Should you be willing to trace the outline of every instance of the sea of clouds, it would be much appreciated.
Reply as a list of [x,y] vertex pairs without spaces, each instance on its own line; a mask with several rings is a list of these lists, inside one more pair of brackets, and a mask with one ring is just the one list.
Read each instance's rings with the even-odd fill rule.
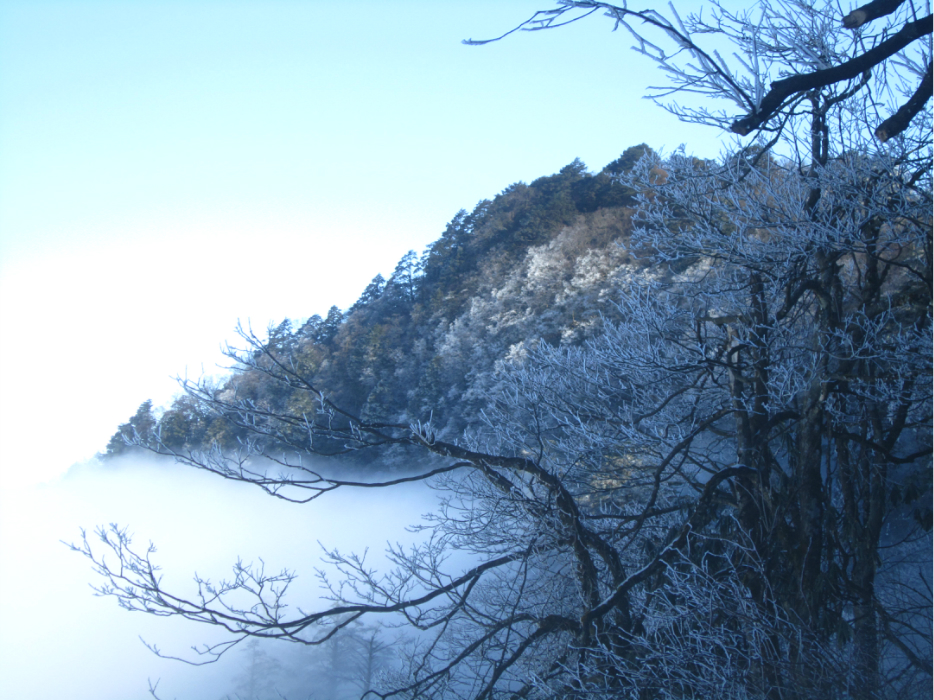
[[0,521],[0,696],[20,699],[131,700],[150,698],[147,682],[159,680],[159,696],[165,700],[224,697],[242,661],[233,653],[214,665],[198,668],[157,657],[140,642],[140,636],[167,654],[195,658],[190,646],[220,641],[221,636],[212,628],[175,618],[160,618],[121,610],[113,597],[95,597],[91,584],[102,584],[87,559],[69,550],[63,542],[78,542],[82,527],[91,535],[96,527],[113,523],[127,527],[142,550],[151,540],[158,548],[154,561],[163,568],[165,587],[194,592],[193,574],[216,581],[230,576],[232,564],[240,557],[246,562],[264,561],[267,573],[287,568],[298,571],[290,602],[306,611],[328,606],[313,570],[321,565],[322,546],[361,553],[369,547],[368,564],[386,568],[382,554],[387,542],[413,543],[421,537],[406,530],[436,506],[436,495],[422,484],[329,493],[306,505],[292,504],[270,497],[251,485],[233,482],[163,459],[137,457],[104,464],[94,461],[77,466],[51,484],[19,486],[4,493]]

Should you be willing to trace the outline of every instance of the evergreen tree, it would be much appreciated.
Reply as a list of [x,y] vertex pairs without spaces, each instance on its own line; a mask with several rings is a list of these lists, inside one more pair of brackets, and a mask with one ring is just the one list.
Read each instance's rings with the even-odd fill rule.
[[443,234],[438,240],[427,248],[422,260],[426,281],[431,284],[443,284],[457,276],[465,265],[467,244],[473,229],[473,222],[471,216],[462,208],[447,225]]
[[304,340],[309,340],[314,343],[322,344],[326,342],[325,321],[320,315],[314,314],[305,321],[297,331],[298,338]]
[[344,320],[344,315],[336,305],[329,309],[327,316],[321,324],[319,329],[318,336],[314,339],[319,343],[327,343],[333,340],[337,334]]
[[399,261],[386,287],[386,293],[393,299],[398,299],[408,303],[414,302],[418,292],[418,281],[421,271],[421,266],[417,255],[414,250],[409,250]]
[[370,305],[381,297],[386,287],[386,282],[381,274],[377,274],[371,281],[359,298],[349,310],[348,314],[351,314]]
[[267,343],[269,348],[281,352],[286,352],[291,349],[293,341],[293,332],[292,321],[288,317],[275,327],[271,326],[268,330],[268,339]]
[[616,176],[631,170],[644,155],[654,153],[650,147],[643,143],[628,148],[622,153],[620,157],[613,161],[604,168],[604,172]]
[[128,453],[132,448],[127,444],[127,440],[134,440],[137,436],[143,440],[150,440],[157,423],[152,410],[152,400],[146,400],[138,408],[136,412],[127,423],[121,424],[116,432],[110,439],[106,448],[105,457],[113,457]]
[[175,398],[171,407],[162,416],[159,421],[160,434],[163,445],[168,448],[176,451],[188,448],[196,449],[205,444],[205,434],[210,418],[199,405],[186,395]]

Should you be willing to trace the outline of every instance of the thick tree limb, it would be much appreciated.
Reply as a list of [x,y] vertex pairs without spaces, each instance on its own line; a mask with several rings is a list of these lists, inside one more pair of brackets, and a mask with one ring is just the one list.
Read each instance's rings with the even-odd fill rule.
[[731,131],[744,136],[761,127],[784,105],[787,99],[798,94],[855,78],[878,65],[919,38],[932,33],[934,29],[934,16],[929,16],[908,23],[898,32],[869,51],[838,66],[802,75],[796,75],[773,82],[770,91],[766,94],[755,112],[731,124]]
[[873,0],[873,1],[851,12],[843,18],[843,26],[850,29],[856,29],[868,22],[883,16],[889,15],[894,12],[903,4],[905,0]]
[[875,131],[875,136],[883,143],[905,130],[911,121],[924,107],[927,102],[932,96],[932,63],[929,62],[926,72],[919,87],[907,102],[893,115],[884,121]]
[[619,585],[615,589],[606,599],[586,613],[582,618],[582,625],[585,627],[605,615],[619,604],[637,584],[642,582],[658,571],[671,555],[685,545],[691,532],[701,530],[709,521],[712,515],[711,507],[716,490],[724,480],[738,476],[755,476],[755,470],[745,466],[727,467],[717,473],[706,483],[704,491],[698,500],[693,513],[667,545],[645,566],[635,572]]

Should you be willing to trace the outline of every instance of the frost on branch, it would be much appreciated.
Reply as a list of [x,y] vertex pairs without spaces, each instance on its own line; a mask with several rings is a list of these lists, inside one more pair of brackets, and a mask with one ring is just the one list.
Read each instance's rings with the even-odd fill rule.
[[[245,436],[238,451],[168,449],[158,433],[136,438],[150,449],[291,501],[310,502],[336,489],[381,488],[422,480],[440,494],[439,506],[423,526],[420,546],[389,549],[390,571],[374,571],[364,557],[332,551],[326,557],[341,575],[321,577],[326,600],[316,608],[284,607],[290,573],[271,576],[238,563],[231,580],[216,585],[197,579],[189,595],[166,590],[149,551],[140,554],[117,527],[77,546],[105,580],[99,591],[133,610],[185,617],[226,629],[230,642],[204,651],[215,656],[246,637],[269,637],[315,647],[357,622],[402,622],[414,632],[403,670],[373,691],[378,697],[423,698],[813,698],[875,700],[928,694],[931,680],[932,191],[929,129],[916,119],[901,137],[879,147],[865,127],[873,119],[868,83],[859,79],[792,99],[770,143],[760,143],[716,161],[648,153],[621,178],[631,196],[624,252],[589,277],[563,256],[579,235],[569,228],[550,244],[530,249],[522,271],[445,327],[445,347],[458,359],[493,351],[470,346],[474,326],[494,318],[501,327],[518,324],[507,289],[545,299],[545,279],[563,282],[554,300],[577,284],[599,299],[593,279],[615,279],[612,308],[586,318],[591,332],[575,341],[503,346],[499,373],[483,384],[483,419],[455,438],[437,431],[430,408],[413,420],[384,420],[348,409],[290,352],[241,329],[244,348],[229,351],[241,370],[290,391],[291,403],[252,399],[201,381],[183,383],[191,401],[236,425]],[[753,73],[837,65],[845,44],[823,36],[829,15],[794,4],[775,5],[748,38],[726,13],[709,26],[755,50],[745,69]],[[422,457],[408,473],[379,481],[354,480],[318,460],[347,453],[377,457],[400,446]],[[710,95],[726,94],[729,79],[748,97],[763,90],[729,72],[719,57],[695,63]],[[644,20],[684,38],[701,33],[698,17],[663,26],[659,14],[625,12],[620,21]],[[564,8],[612,9],[599,3],[564,3]],[[565,9],[534,20],[548,27]]]
[[[668,81],[666,85],[651,88],[650,97],[658,102],[672,95],[696,94],[732,103],[743,116],[667,102],[664,107],[686,121],[714,125],[744,137],[755,132],[773,133],[785,131],[789,121],[808,111],[815,96],[821,94],[826,106],[874,90],[876,100],[884,95],[885,109],[891,116],[870,129],[882,143],[904,132],[925,108],[932,94],[930,35],[933,21],[930,12],[921,18],[913,4],[898,0],[872,2],[843,17],[837,4],[780,0],[759,2],[745,10],[733,12],[714,0],[702,10],[682,18],[671,2],[665,11],[630,9],[629,3],[615,4],[590,0],[558,0],[556,9],[541,11],[494,42],[516,31],[537,31],[560,27],[600,11],[615,22],[615,28],[624,27],[634,40],[633,49],[656,63]],[[728,39],[737,49],[725,59],[716,48],[705,48],[709,36]],[[894,67],[906,63],[912,66],[913,78]],[[466,44],[481,45],[489,41],[466,40]],[[658,33],[660,40],[648,39]]]

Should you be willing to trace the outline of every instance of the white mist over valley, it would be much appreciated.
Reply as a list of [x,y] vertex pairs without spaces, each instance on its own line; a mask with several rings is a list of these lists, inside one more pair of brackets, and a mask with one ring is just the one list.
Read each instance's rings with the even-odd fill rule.
[[[269,496],[254,487],[174,464],[171,459],[138,457],[76,466],[53,483],[21,489],[14,508],[8,503],[0,512],[0,546],[5,554],[0,589],[0,676],[5,697],[89,700],[131,700],[149,698],[148,681],[159,681],[158,696],[180,700],[220,698],[235,693],[249,651],[241,644],[215,664],[198,668],[157,657],[140,642],[140,636],[167,655],[198,659],[190,647],[223,640],[218,631],[190,622],[126,613],[113,598],[93,596],[89,585],[102,585],[85,558],[67,548],[60,540],[78,542],[83,527],[94,545],[93,529],[113,523],[127,527],[140,551],[151,541],[159,548],[153,558],[176,590],[194,592],[193,574],[216,582],[231,577],[231,567],[240,557],[244,562],[265,563],[267,572],[288,568],[299,573],[288,602],[307,611],[328,607],[314,572],[322,555],[321,545],[366,555],[371,566],[385,570],[385,543],[412,543],[419,538],[405,529],[420,522],[420,515],[435,508],[435,494],[422,485],[396,486],[389,492],[366,490],[331,492],[309,504],[289,504]],[[267,645],[270,654],[284,657],[297,653],[292,644]]]
[[827,0],[717,0],[635,8],[582,0],[298,2],[0,0],[0,698],[27,700],[436,700],[670,700],[674,698],[896,700],[931,698],[933,475],[931,46],[934,18],[904,0],[875,0],[860,8]]

